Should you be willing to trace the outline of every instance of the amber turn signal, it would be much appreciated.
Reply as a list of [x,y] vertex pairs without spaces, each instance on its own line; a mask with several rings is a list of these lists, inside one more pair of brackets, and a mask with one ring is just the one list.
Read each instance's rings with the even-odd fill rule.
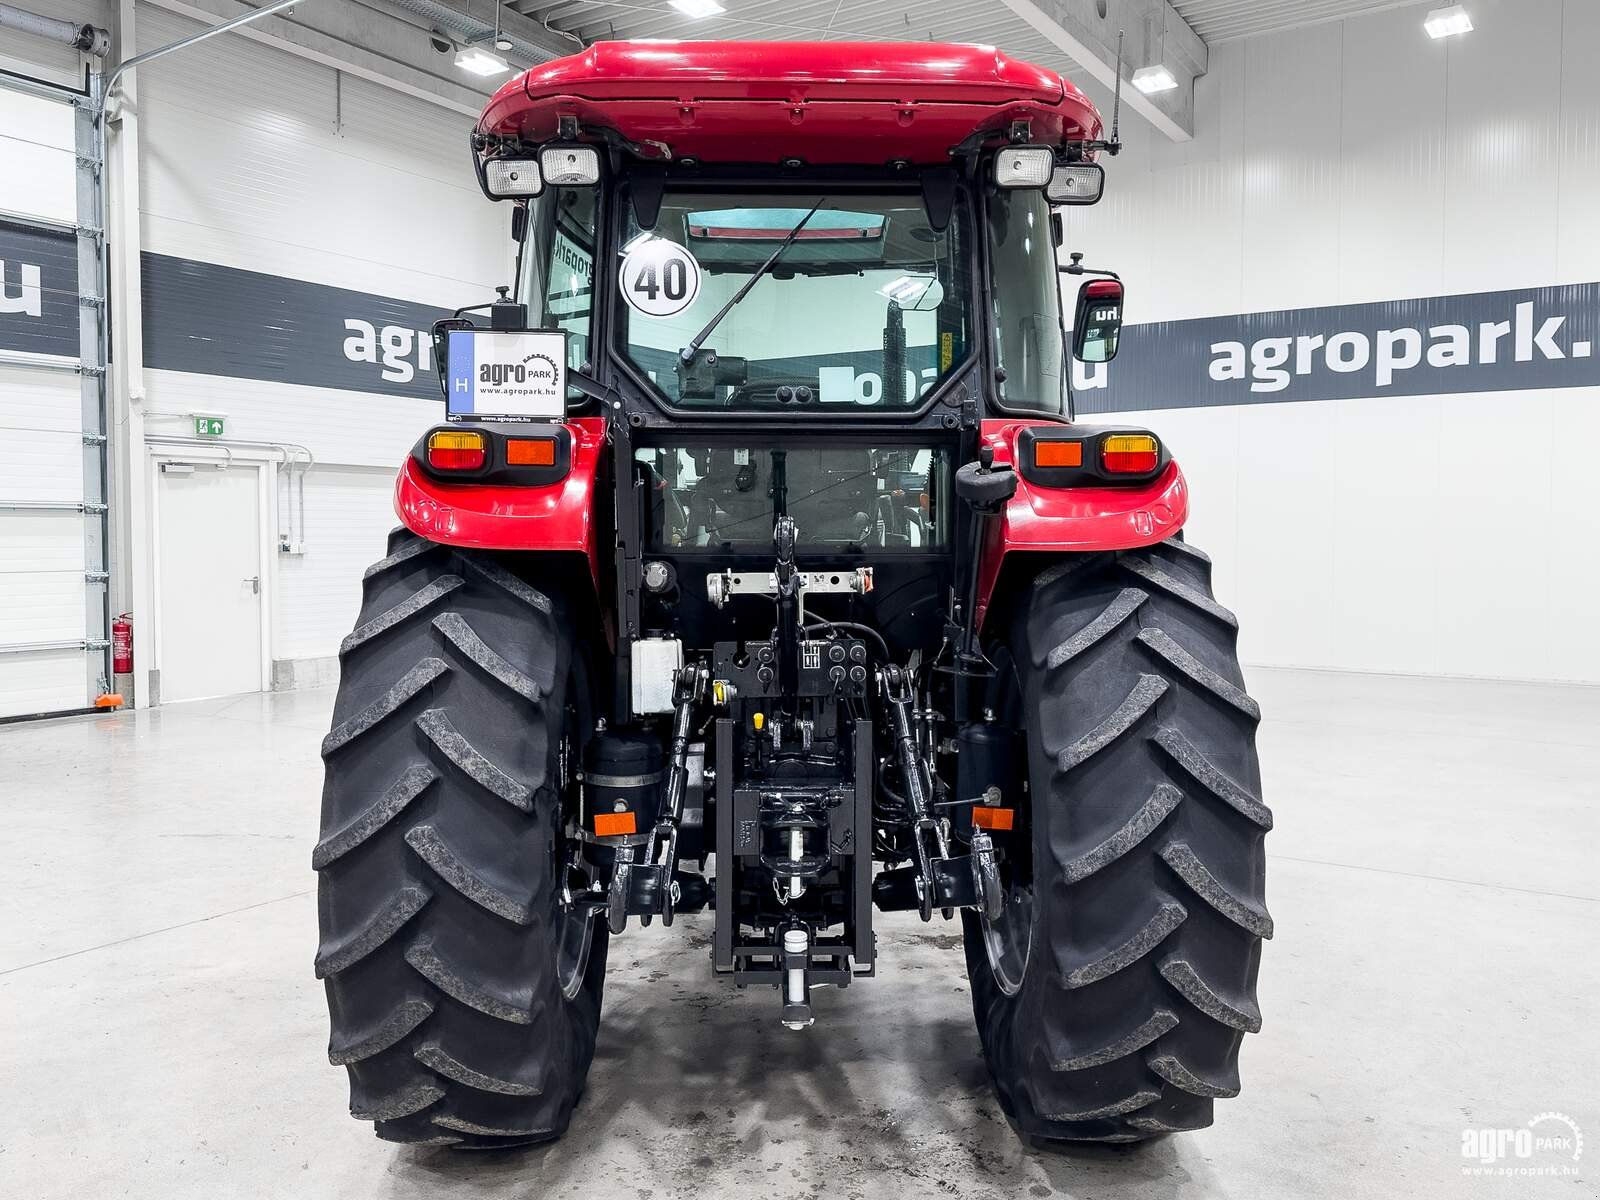
[[1034,449],[1035,467],[1042,468],[1082,467],[1083,444],[1079,441],[1037,440],[1033,443]]
[[473,431],[458,431],[438,430],[428,436],[426,449],[428,466],[440,470],[476,470],[484,466],[487,459],[487,442],[484,434]]
[[556,459],[556,440],[549,438],[508,438],[506,442],[506,461],[509,466],[554,466]]

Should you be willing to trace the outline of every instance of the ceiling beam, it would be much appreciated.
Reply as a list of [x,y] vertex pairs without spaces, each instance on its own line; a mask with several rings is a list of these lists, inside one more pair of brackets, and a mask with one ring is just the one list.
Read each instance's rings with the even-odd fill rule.
[[[1113,7],[1100,0],[1002,0],[1003,4],[1073,60],[1108,90],[1117,84],[1117,31],[1125,33],[1123,52],[1123,102],[1175,142],[1194,139],[1194,80],[1207,71],[1208,55],[1206,44],[1166,0],[1122,0]],[[1159,62],[1164,63],[1178,81],[1176,89],[1147,96],[1128,83],[1134,69]],[[1115,9],[1107,16],[1099,15],[1106,9]]]

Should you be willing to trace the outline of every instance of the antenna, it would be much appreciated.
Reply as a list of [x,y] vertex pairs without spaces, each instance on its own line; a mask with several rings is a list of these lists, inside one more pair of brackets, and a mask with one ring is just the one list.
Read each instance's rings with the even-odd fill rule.
[[1119,30],[1117,48],[1116,73],[1114,91],[1113,120],[1110,139],[1104,148],[1114,156],[1120,152],[1121,144],[1119,135],[1120,115],[1120,98],[1122,79],[1124,30]]

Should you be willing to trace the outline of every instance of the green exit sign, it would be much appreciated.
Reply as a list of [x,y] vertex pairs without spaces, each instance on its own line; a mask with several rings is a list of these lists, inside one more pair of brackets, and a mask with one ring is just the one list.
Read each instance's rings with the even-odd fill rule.
[[215,417],[198,416],[194,417],[195,433],[197,437],[221,437],[224,433],[224,417]]

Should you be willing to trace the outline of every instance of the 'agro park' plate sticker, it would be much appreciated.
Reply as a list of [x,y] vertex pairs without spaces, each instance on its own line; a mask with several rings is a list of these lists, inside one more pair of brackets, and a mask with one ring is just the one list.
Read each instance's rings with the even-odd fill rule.
[[651,237],[641,242],[626,253],[619,277],[619,285],[625,300],[630,307],[644,315],[657,318],[674,316],[688,308],[696,298],[701,284],[701,272],[698,262],[686,248],[669,240]]
[[564,415],[566,394],[566,334],[562,331],[511,332],[478,330],[451,330],[448,343],[447,415],[452,418],[558,418]]

